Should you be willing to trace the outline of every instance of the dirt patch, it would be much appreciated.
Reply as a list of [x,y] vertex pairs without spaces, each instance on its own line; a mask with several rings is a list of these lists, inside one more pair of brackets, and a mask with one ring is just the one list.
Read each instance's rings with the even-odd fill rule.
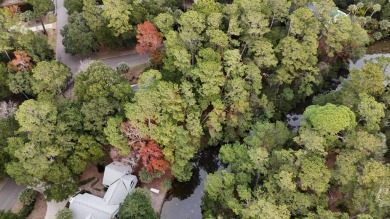
[[[152,182],[148,183],[142,183],[141,181],[140,187],[142,188],[146,188],[150,193],[152,201],[152,206],[154,210],[160,214],[168,191],[165,190],[161,185],[163,180],[167,180],[171,181],[173,180],[173,176],[170,170],[169,170],[167,171],[166,171],[164,175],[163,175],[159,178],[155,178]],[[152,188],[159,190],[159,194],[156,194],[150,191],[151,187]]]
[[341,192],[340,192],[338,187],[334,187],[328,192],[327,197],[328,195],[328,209],[333,212],[341,212],[337,205],[339,200],[343,197],[342,196]]
[[54,27],[54,29],[47,29],[48,37],[48,42],[51,47],[55,52],[56,50],[57,35],[57,31]]
[[328,154],[328,155],[326,159],[326,166],[329,168],[327,169],[332,169],[337,159],[337,157],[338,153],[332,153]]
[[23,208],[23,204],[19,201],[18,200],[12,208],[11,211],[12,212],[16,214],[20,214],[19,213]]
[[44,219],[46,214],[47,208],[47,203],[42,193],[38,193],[36,200],[34,204],[34,208],[30,215],[25,219]]
[[[96,165],[94,164],[90,164],[84,171],[81,177],[78,182],[88,181],[89,182],[83,185],[80,185],[80,190],[86,190],[90,192],[91,192],[91,194],[99,197],[103,197],[105,193],[104,187],[102,183],[104,173],[99,173]],[[91,179],[93,180],[88,180]]]
[[130,84],[137,84],[140,76],[142,72],[144,72],[148,65],[146,62],[145,64],[137,65],[139,66],[130,67],[130,70],[128,72],[124,74],[125,78],[129,81]]

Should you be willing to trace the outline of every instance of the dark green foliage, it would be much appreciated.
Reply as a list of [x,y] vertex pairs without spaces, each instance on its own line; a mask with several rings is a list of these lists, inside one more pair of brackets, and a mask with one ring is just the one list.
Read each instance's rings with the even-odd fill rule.
[[12,116],[13,117],[4,118],[0,119],[0,179],[2,179],[5,175],[6,177],[5,164],[10,161],[10,157],[7,151],[6,152],[7,142],[7,138],[13,136],[15,131],[18,129],[18,124],[14,117]]
[[50,45],[48,43],[48,37],[45,35],[38,33],[29,32],[26,34],[22,34],[18,35],[16,48],[19,50],[23,50],[24,51],[32,58],[33,62],[37,63],[41,61],[48,60],[52,60],[54,57],[54,52]]
[[68,24],[64,26],[62,30],[61,29],[61,33],[64,37],[63,42],[66,52],[72,55],[81,54],[88,54],[96,51],[98,45],[94,37],[92,32],[88,26],[86,21],[83,17],[81,13],[72,13],[68,18]]
[[84,118],[83,119],[84,129],[88,131],[100,141],[105,142],[105,138],[103,135],[103,130],[107,124],[107,119],[111,116],[115,115],[119,112],[122,112],[122,105],[126,102],[131,100],[133,93],[131,87],[123,76],[113,69],[104,65],[102,62],[92,62],[88,68],[77,76],[75,82],[75,92],[77,99],[81,105],[81,112]]
[[6,98],[10,95],[12,94],[10,90],[8,85],[9,81],[9,76],[8,69],[4,64],[0,64],[0,100],[2,100]]
[[72,219],[73,217],[72,218],[72,213],[70,209],[68,208],[64,208],[60,210],[56,213],[56,219]]
[[125,200],[120,206],[118,214],[119,219],[144,219],[146,218],[151,219],[155,219],[157,218],[157,214],[154,210],[151,205],[151,198],[148,190],[137,188],[130,194],[128,195],[127,196]]
[[19,213],[18,215],[18,219],[24,219],[28,217],[34,209],[34,201],[32,204],[28,205],[24,205],[22,209]]
[[30,188],[25,188],[19,195],[19,201],[24,205],[31,205],[34,201],[36,197],[37,193],[36,191]]
[[0,210],[0,218],[3,219],[19,219],[18,215],[14,213],[13,213],[10,211],[5,212],[4,210]]
[[118,73],[123,74],[128,73],[128,72],[130,69],[129,65],[127,63],[123,62],[119,63],[117,67],[116,66],[116,71],[117,69]]
[[93,181],[96,177],[90,177],[90,178],[83,180],[79,182],[78,183],[79,186],[82,186],[88,184],[88,183]]
[[81,13],[82,11],[83,5],[83,1],[81,0],[64,0],[64,5],[65,7],[68,11],[68,15],[70,15],[76,12]]

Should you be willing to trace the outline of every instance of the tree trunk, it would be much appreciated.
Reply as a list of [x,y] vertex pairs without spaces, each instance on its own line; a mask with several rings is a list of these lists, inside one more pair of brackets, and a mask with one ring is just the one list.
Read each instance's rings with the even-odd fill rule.
[[44,34],[47,35],[48,35],[48,34],[45,28],[42,17],[40,17],[40,21],[43,28]]
[[10,62],[11,60],[11,59],[7,51],[5,49],[4,51],[7,56],[9,60]]
[[275,16],[274,12],[273,14],[272,19],[270,26],[271,29],[272,27],[274,22]]

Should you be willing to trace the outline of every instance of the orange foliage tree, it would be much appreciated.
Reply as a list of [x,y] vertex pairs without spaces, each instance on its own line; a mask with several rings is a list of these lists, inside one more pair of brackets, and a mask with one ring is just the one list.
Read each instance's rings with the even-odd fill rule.
[[153,140],[148,140],[145,145],[141,143],[135,144],[134,144],[133,148],[138,152],[141,157],[142,163],[143,165],[150,174],[154,173],[156,171],[164,171],[168,169],[169,168],[169,164],[164,158],[164,156],[158,144]]
[[147,21],[146,20],[143,24],[139,24],[137,27],[137,36],[136,34],[137,41],[136,50],[139,54],[143,55],[145,53],[153,54],[158,51],[158,47],[162,44],[163,40],[160,33],[159,33],[157,29],[151,22]]
[[119,149],[112,149],[110,153],[110,157],[114,160],[124,162],[138,163],[139,158],[148,173],[152,174],[157,171],[166,171],[169,167],[169,163],[164,159],[164,155],[158,143],[146,136],[141,136],[141,135],[136,127],[132,125],[131,121],[126,121],[121,123],[120,130],[126,137],[127,144],[134,150],[126,155],[120,154]]
[[16,71],[24,71],[31,70],[32,66],[31,59],[25,51],[14,51],[14,54],[15,58],[9,62],[10,67]]

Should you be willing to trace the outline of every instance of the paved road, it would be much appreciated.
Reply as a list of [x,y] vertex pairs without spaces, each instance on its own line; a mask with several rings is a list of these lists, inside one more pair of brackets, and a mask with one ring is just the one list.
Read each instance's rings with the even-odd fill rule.
[[67,24],[67,20],[68,16],[67,13],[67,9],[64,7],[63,0],[57,0],[57,34],[56,55],[58,60],[59,60],[69,67],[73,73],[77,72],[78,68],[80,64],[80,60],[76,57],[74,57],[66,53],[64,47],[62,43],[63,38],[61,34],[60,35],[60,30]]
[[0,209],[5,210],[7,211],[12,209],[12,208],[15,204],[17,202],[19,193],[26,187],[24,186],[20,186],[16,184],[14,180],[9,178],[5,185],[4,186],[0,191]]
[[[63,0],[57,0],[57,40],[56,55],[58,60],[59,60],[69,67],[70,67],[72,72],[76,73],[78,69],[80,64],[80,60],[78,57],[67,54],[62,43],[63,36],[61,35],[60,31],[67,23],[67,17],[68,19],[67,10],[63,4]],[[127,54],[123,55],[114,56],[109,58],[101,59],[105,64],[111,67],[115,67],[121,62],[125,62],[129,64],[129,66],[134,66],[142,64],[147,62],[149,58],[147,55],[141,56],[133,50]],[[95,59],[92,56],[91,59]]]

